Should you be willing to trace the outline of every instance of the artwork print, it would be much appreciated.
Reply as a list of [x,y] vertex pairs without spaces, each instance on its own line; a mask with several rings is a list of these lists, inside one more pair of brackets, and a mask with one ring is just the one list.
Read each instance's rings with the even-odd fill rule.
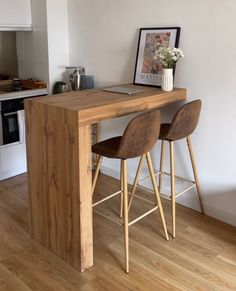
[[158,75],[161,73],[162,69],[158,61],[153,61],[152,59],[154,54],[156,50],[157,49],[162,46],[168,47],[170,43],[170,34],[171,33],[168,32],[164,33],[147,33],[146,36],[144,51],[143,63],[142,68],[142,75],[149,74]]
[[134,84],[138,84],[156,86],[160,86],[161,80],[162,68],[158,60],[153,60],[153,56],[156,50],[161,47],[178,47],[178,42],[179,38],[180,28],[150,28],[148,29],[140,29],[139,42],[136,63],[135,73],[134,80]]

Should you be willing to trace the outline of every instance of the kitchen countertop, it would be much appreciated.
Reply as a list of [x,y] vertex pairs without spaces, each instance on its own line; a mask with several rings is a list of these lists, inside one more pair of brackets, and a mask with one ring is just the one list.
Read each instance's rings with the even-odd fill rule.
[[[126,105],[130,114],[138,111],[156,108],[164,105],[174,101],[183,100],[186,98],[186,89],[176,88],[170,92],[165,92],[156,87],[147,87],[142,86],[143,92],[135,94],[129,95],[117,93],[107,92],[100,89],[94,89],[75,91],[44,97],[30,98],[29,102],[35,102],[51,106],[57,108],[61,108],[78,113],[80,125],[90,123],[96,123],[102,120],[111,118],[121,116],[126,114]],[[135,87],[140,90],[140,86],[129,84],[125,84],[121,86]],[[131,106],[133,111],[131,113]],[[110,113],[113,112],[113,115]]]
[[0,90],[0,101],[11,100],[13,99],[24,98],[38,96],[47,95],[48,93],[48,88],[44,88],[40,89],[32,89],[19,91],[13,92],[5,92]]

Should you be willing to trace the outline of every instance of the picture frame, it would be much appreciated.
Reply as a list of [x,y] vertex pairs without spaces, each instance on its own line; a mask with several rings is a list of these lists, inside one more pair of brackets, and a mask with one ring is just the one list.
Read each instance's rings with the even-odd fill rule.
[[[140,85],[152,86],[157,87],[161,87],[161,79],[162,69],[160,64],[157,60],[153,60],[152,56],[155,50],[160,46],[170,47],[174,47],[178,48],[181,28],[179,27],[161,27],[157,28],[140,28],[136,59],[134,77],[133,84]],[[175,69],[172,73],[174,74]]]

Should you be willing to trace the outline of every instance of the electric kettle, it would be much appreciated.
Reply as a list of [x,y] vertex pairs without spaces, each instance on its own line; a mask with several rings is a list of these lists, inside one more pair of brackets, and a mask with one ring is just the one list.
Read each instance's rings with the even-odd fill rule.
[[72,90],[76,91],[80,90],[81,84],[81,80],[83,80],[85,75],[85,69],[82,67],[70,66],[72,67],[66,67],[67,70],[73,70],[73,71],[70,75],[69,79],[71,84]]

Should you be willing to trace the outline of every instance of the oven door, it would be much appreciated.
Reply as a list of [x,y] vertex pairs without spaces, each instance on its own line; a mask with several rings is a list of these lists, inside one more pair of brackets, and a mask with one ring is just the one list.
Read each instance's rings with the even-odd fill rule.
[[19,130],[18,121],[17,112],[13,112],[3,113],[2,111],[2,117],[3,135],[3,144],[7,144],[12,143],[19,141]]

